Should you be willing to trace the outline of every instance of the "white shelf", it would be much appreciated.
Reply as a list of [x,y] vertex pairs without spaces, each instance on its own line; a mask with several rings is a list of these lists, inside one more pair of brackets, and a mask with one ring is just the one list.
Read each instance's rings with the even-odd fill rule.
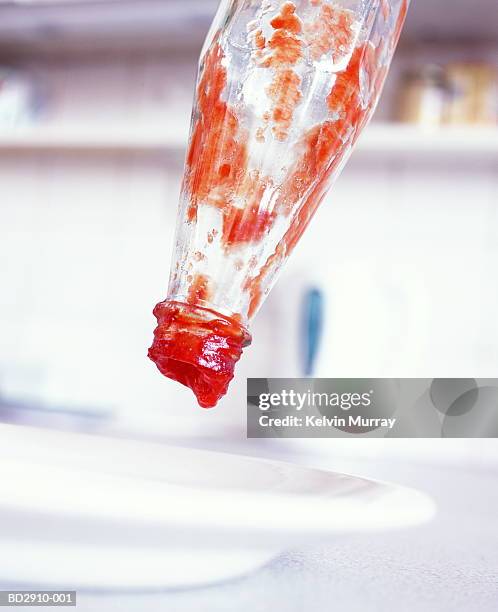
[[166,152],[170,150],[184,150],[188,135],[188,125],[178,122],[177,127],[173,125],[167,129],[160,129],[157,125],[147,126],[78,126],[58,124],[57,126],[41,126],[25,127],[0,131],[0,151],[59,151],[102,152]]
[[366,129],[364,134],[359,138],[357,151],[397,155],[442,155],[447,156],[494,155],[498,154],[498,126],[459,126],[437,127],[396,124],[374,124]]
[[[26,127],[0,132],[0,152],[46,151],[102,153],[124,152],[133,153],[165,153],[169,151],[184,152],[187,139],[188,125],[179,121],[176,126],[172,125],[166,129],[160,129],[156,126],[114,127],[110,126],[94,127],[63,125],[41,127]],[[396,156],[442,156],[446,157],[465,156],[498,156],[498,127],[460,127],[428,128],[395,124],[373,124],[367,128],[359,140],[357,148],[357,153]]]

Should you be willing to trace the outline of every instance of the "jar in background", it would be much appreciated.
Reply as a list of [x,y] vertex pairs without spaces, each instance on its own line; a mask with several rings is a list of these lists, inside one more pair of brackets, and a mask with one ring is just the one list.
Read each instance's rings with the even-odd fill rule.
[[444,122],[447,103],[450,92],[444,69],[436,65],[428,65],[406,73],[402,81],[397,107],[397,119],[402,122],[426,125],[439,125]]
[[446,114],[446,122],[452,124],[496,124],[498,113],[498,85],[496,69],[492,65],[477,63],[453,63],[446,68],[446,75],[450,88],[450,94]]

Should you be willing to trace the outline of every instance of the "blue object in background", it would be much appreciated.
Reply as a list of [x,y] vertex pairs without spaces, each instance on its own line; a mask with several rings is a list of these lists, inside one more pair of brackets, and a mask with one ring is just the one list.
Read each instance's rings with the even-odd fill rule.
[[324,308],[324,299],[323,292],[318,289],[314,288],[307,291],[304,297],[303,310],[303,338],[304,376],[312,376],[315,369],[316,361],[319,351],[323,328]]

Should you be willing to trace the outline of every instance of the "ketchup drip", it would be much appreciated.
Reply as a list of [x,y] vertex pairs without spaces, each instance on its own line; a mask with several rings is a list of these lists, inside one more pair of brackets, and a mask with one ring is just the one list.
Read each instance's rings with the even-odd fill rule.
[[228,386],[234,375],[234,368],[242,353],[242,349],[250,344],[251,338],[247,330],[233,318],[226,317],[208,309],[186,305],[172,301],[165,301],[157,304],[154,311],[158,324],[154,332],[154,341],[147,355],[156,365],[162,374],[192,389],[201,407],[208,408],[215,406],[222,396],[226,393]]

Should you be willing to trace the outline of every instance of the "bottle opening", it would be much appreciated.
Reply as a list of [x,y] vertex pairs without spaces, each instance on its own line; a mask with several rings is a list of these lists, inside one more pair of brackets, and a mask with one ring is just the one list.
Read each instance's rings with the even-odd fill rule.
[[156,365],[162,374],[188,387],[194,392],[200,406],[206,408],[214,407],[226,392],[234,374],[235,365],[241,356],[243,348],[250,344],[251,337],[248,331],[237,321],[209,309],[169,300],[156,304],[154,311],[158,324],[154,332],[154,341],[148,352],[148,356]]

